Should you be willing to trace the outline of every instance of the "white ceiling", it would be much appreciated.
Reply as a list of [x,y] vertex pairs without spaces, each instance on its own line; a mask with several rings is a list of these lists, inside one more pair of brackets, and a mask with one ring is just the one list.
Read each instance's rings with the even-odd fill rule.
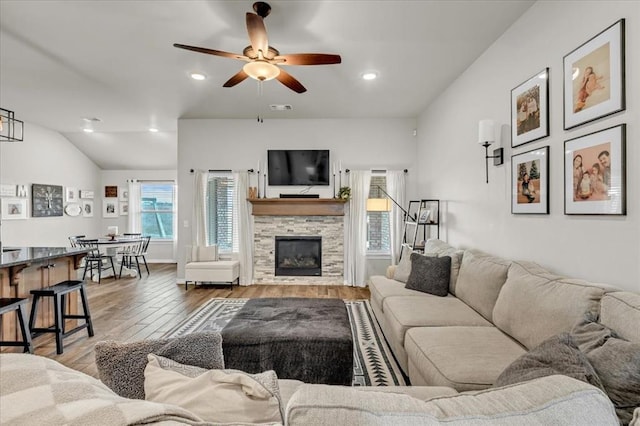
[[[230,89],[221,85],[241,68],[244,62],[173,48],[173,42],[239,53],[249,44],[245,24],[245,12],[251,12],[253,1],[143,0],[116,1],[98,0],[0,0],[0,107],[15,111],[17,118],[59,131],[103,169],[176,169],[177,119],[182,118],[268,118],[415,117],[535,2],[527,0],[373,1],[271,1],[272,12],[265,20],[270,44],[283,53],[337,53],[343,58],[340,65],[286,67],[309,91],[298,95],[276,81],[265,82],[260,97],[257,82],[249,79]],[[93,134],[83,133],[83,117],[100,117]],[[293,111],[271,112],[268,104],[292,104]],[[376,81],[362,81],[359,76],[367,70],[379,72]],[[209,77],[201,83],[189,78],[190,72],[201,71]],[[152,135],[147,128],[157,126],[161,132]]]

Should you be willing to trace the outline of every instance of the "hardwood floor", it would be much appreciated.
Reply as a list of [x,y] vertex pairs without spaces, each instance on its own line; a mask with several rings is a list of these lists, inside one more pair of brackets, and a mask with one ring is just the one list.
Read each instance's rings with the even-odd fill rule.
[[[95,335],[89,339],[85,329],[64,339],[64,353],[60,355],[56,354],[54,337],[51,333],[34,338],[35,353],[57,360],[67,366],[97,377],[93,348],[96,343],[103,340],[132,341],[159,338],[187,317],[210,298],[307,297],[354,299],[369,299],[369,288],[356,288],[344,286],[306,285],[270,285],[234,286],[232,290],[227,287],[197,286],[190,285],[186,292],[183,285],[176,285],[176,266],[172,264],[150,264],[151,275],[142,274],[142,278],[103,279],[101,284],[90,282],[87,286],[88,295]],[[3,348],[3,351],[20,351],[16,348]]]

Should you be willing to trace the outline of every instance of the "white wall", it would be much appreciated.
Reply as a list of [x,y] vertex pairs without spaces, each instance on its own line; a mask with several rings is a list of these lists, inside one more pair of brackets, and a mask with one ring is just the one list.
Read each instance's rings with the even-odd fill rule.
[[[578,3],[571,1],[542,1],[536,3],[421,115],[418,127],[419,143],[418,152],[420,192],[444,200],[442,237],[455,246],[478,248],[493,254],[511,258],[533,260],[557,273],[615,285],[629,290],[640,291],[640,199],[639,195],[640,135],[640,79],[640,1],[605,1]],[[626,111],[568,131],[563,130],[563,57],[621,18],[626,18]],[[627,216],[564,216],[563,172],[563,147],[566,140],[616,125],[627,122]],[[550,137],[511,150],[508,127],[502,145],[505,149],[505,164],[498,167],[490,165],[489,184],[485,183],[484,149],[476,143],[479,119],[489,118],[504,126],[510,123],[510,90],[546,67],[550,67]],[[511,154],[550,145],[550,215],[512,215],[510,194]]]
[[59,217],[35,218],[31,217],[31,187],[32,183],[59,185],[87,190],[94,190],[98,195],[100,186],[100,170],[95,164],[64,137],[58,133],[32,123],[25,123],[24,141],[12,143],[4,142],[0,143],[0,182],[4,184],[27,184],[29,189],[28,208],[28,220],[2,220],[1,234],[3,246],[69,246],[68,237],[72,235],[97,235],[99,228],[99,209],[92,218],[63,216]]
[[[417,123],[414,119],[268,119],[260,124],[256,120],[224,119],[201,120],[183,119],[178,122],[178,182],[180,189],[178,221],[179,225],[178,254],[178,277],[184,277],[184,247],[191,244],[193,191],[193,178],[189,169],[223,169],[244,170],[257,167],[259,161],[266,162],[267,149],[330,149],[331,162],[341,161],[342,167],[354,170],[378,169],[382,168],[391,170],[408,169],[407,182],[409,196],[418,193],[414,184],[416,170],[415,166],[416,138],[412,135]],[[321,197],[330,197],[332,191],[315,186],[308,192],[319,193]],[[285,191],[280,187],[266,190],[269,197],[278,197],[279,193]],[[255,186],[255,177],[252,181]]]
[[[104,186],[118,186],[119,190],[118,195],[120,195],[120,189],[129,187],[127,180],[133,179],[142,180],[157,180],[161,181],[168,180],[176,180],[177,170],[101,170],[101,177],[102,186],[96,201],[96,212],[101,218],[100,225],[101,233],[106,234],[108,226],[117,226],[120,233],[128,232],[128,216],[123,215],[116,218],[102,218],[102,202],[104,195]],[[149,247],[147,261],[151,263],[156,263],[175,262],[176,258],[175,249],[176,246],[174,242],[164,241],[152,241]],[[176,232],[180,232],[180,228],[177,228]]]

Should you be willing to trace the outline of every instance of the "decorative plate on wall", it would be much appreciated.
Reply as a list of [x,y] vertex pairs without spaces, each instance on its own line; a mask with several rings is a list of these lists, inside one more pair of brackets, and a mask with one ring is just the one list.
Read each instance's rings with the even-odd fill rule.
[[32,217],[42,217],[63,216],[63,187],[58,185],[52,185],[32,184]]
[[82,213],[82,209],[79,204],[73,203],[71,204],[67,204],[64,209],[64,212],[68,215],[73,217],[78,216]]

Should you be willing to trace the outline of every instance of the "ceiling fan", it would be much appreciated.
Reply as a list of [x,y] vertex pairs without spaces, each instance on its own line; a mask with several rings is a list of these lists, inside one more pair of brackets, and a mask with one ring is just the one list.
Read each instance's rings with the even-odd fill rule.
[[270,5],[264,2],[257,2],[253,4],[253,9],[256,13],[246,13],[246,25],[251,45],[244,48],[243,54],[238,54],[217,50],[174,43],[173,47],[245,61],[246,63],[241,70],[224,83],[222,87],[232,87],[250,77],[260,81],[267,81],[275,78],[290,89],[301,94],[307,90],[299,81],[280,67],[282,65],[324,65],[341,63],[341,55],[316,53],[299,53],[280,55],[279,51],[268,44],[267,34],[263,19],[267,17],[271,10]]

